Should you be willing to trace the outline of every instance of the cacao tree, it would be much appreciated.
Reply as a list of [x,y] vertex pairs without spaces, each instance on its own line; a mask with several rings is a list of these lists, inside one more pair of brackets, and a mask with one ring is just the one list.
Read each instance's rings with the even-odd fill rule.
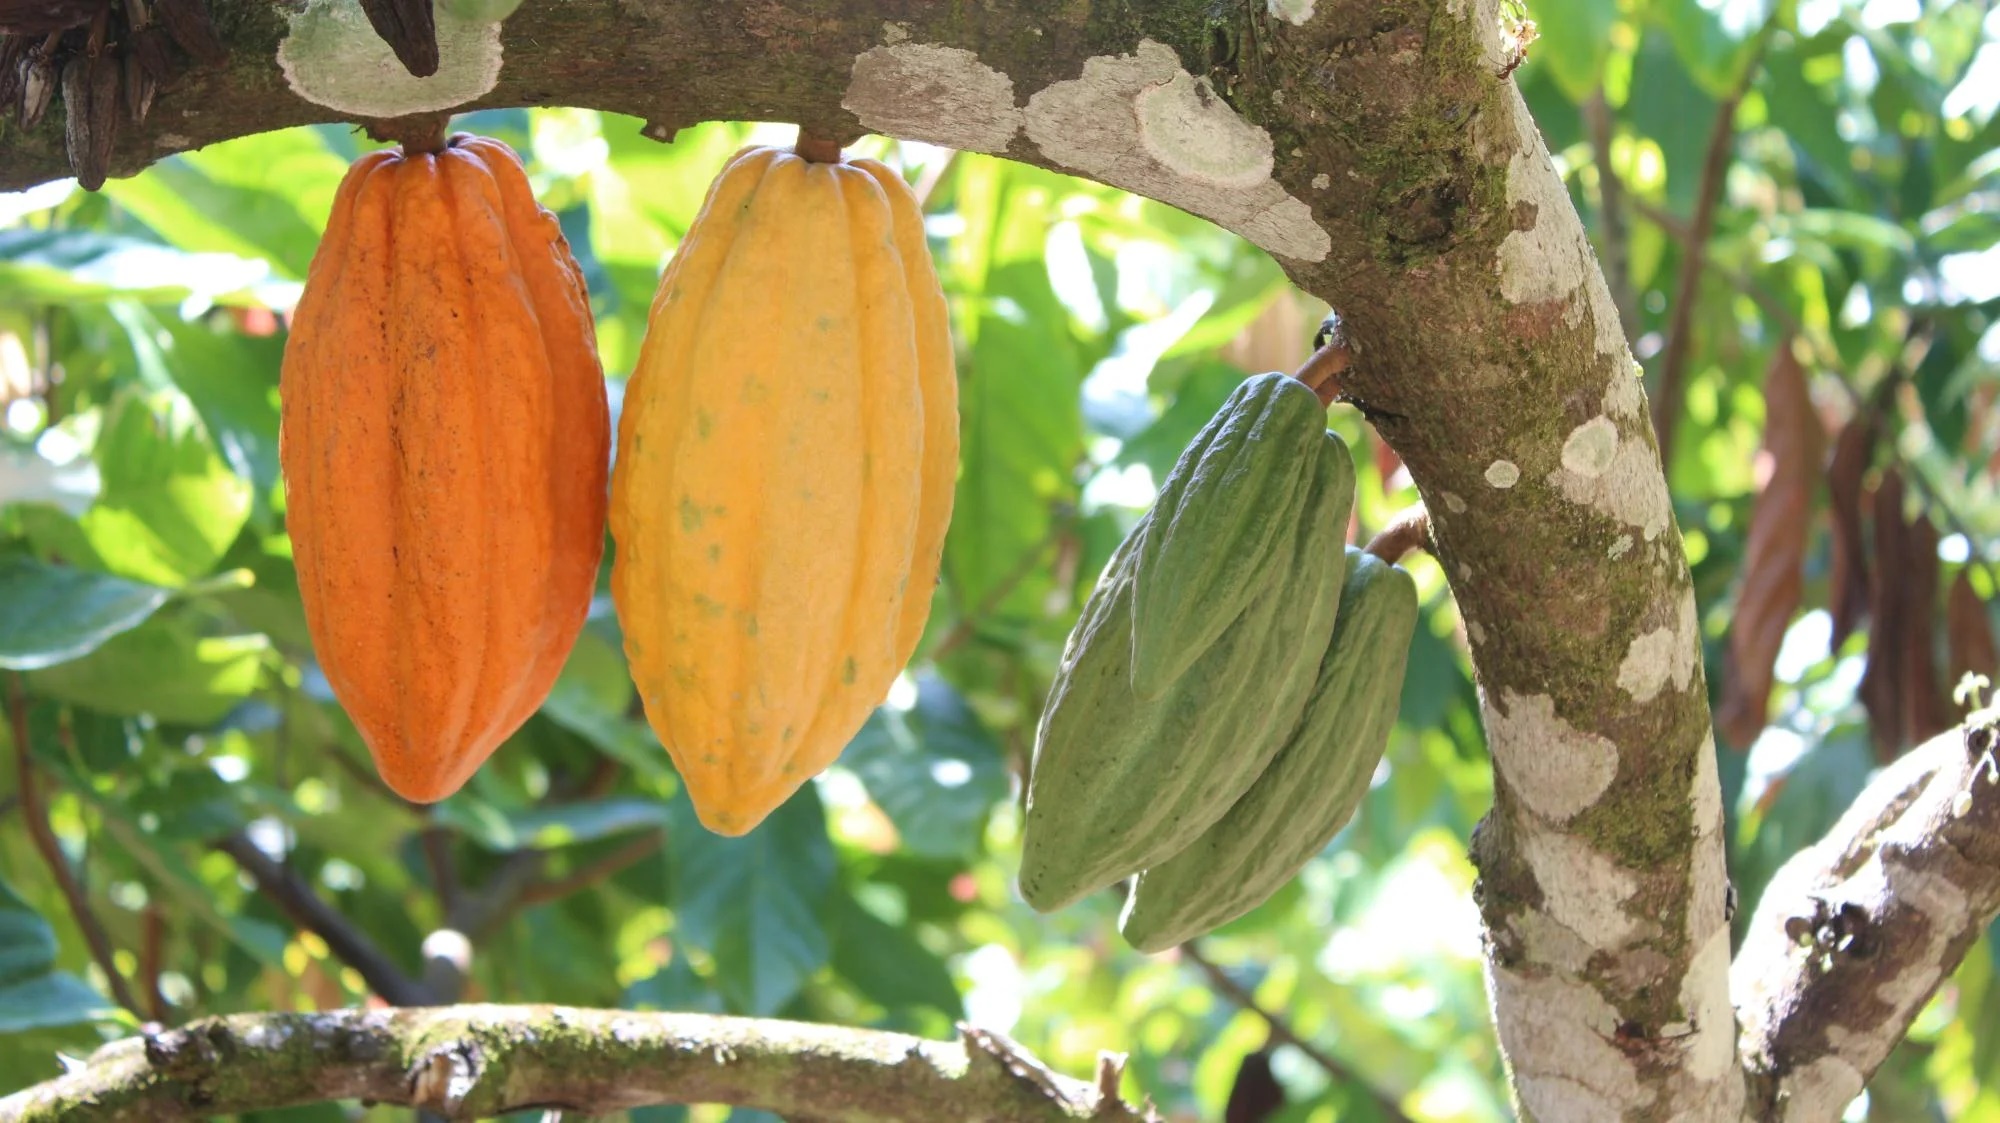
[[[986,5],[835,2],[420,4],[158,0],[120,5],[0,3],[0,440],[0,694],[10,766],[0,788],[0,1120],[489,1116],[536,1111],[694,1119],[2000,1119],[1996,716],[1966,675],[1994,675],[2000,416],[1995,404],[1996,22],[1985,6],[1316,0]],[[313,652],[280,482],[278,373],[299,291],[352,161],[443,121],[512,144],[586,283],[615,426],[658,282],[722,164],[742,145],[822,137],[896,168],[924,208],[957,348],[961,442],[954,509],[919,653],[834,766],[738,839],[703,830],[634,690],[605,565],[576,645],[541,708],[448,800],[410,805],[383,784]],[[1329,308],[1345,361],[1330,422],[1355,458],[1354,542],[1393,540],[1422,603],[1394,736],[1354,822],[1276,897],[1236,923],[1148,957],[1118,944],[1116,892],[1039,916],[1019,898],[1021,792],[1057,657],[1100,573],[1190,438],[1248,374],[1298,368]]]

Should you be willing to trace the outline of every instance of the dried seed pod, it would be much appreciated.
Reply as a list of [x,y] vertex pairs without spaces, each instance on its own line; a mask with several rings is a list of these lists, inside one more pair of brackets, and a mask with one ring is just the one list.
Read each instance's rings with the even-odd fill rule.
[[360,0],[361,5],[375,31],[392,49],[398,59],[414,77],[427,77],[436,73],[440,64],[432,0]]
[[154,13],[176,43],[200,65],[215,66],[227,61],[227,49],[215,31],[204,0],[157,0]]
[[31,130],[38,125],[53,99],[57,81],[56,63],[52,53],[45,48],[31,51],[21,59],[18,71],[20,78],[19,122],[22,130]]
[[32,46],[25,38],[18,36],[0,36],[0,108],[15,103],[21,92],[22,66]]
[[165,83],[171,75],[171,62],[168,50],[170,37],[164,28],[157,26],[149,26],[130,33],[125,48],[126,53],[135,59],[144,73],[156,83]]
[[62,31],[89,23],[100,11],[108,7],[108,0],[0,0],[0,32],[29,35],[43,35]]
[[158,85],[157,80],[147,72],[144,65],[137,54],[128,48],[121,58],[122,87],[126,112],[133,125],[142,124],[149,113]]
[[101,188],[106,175],[119,121],[118,110],[121,69],[109,58],[84,55],[71,58],[63,68],[61,77],[66,113],[66,144],[71,167],[81,187],[94,191]]

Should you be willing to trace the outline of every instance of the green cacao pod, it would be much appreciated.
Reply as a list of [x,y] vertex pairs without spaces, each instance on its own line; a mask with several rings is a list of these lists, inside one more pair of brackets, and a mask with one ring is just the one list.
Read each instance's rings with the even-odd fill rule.
[[[1285,531],[1292,524],[1277,513],[1294,511],[1314,476],[1309,468],[1325,439],[1325,408],[1310,389],[1295,378],[1271,372],[1243,381],[1177,460],[1150,512],[1150,525],[1136,557],[1132,684],[1140,698],[1160,698],[1270,583],[1261,578],[1288,544]],[[1353,499],[1351,477],[1332,512],[1344,528]],[[1337,464],[1352,477],[1351,460],[1340,456]]]
[[1342,829],[1358,806],[1383,755],[1397,712],[1418,610],[1415,584],[1406,570],[1350,547],[1336,626],[1319,669],[1318,678],[1295,731],[1248,791],[1189,847],[1140,874],[1120,922],[1124,938],[1140,951],[1157,952],[1199,936],[1249,912],[1283,886]]
[[[1132,686],[1135,617],[1145,573],[1140,564],[1147,538],[1159,528],[1150,511],[1121,545],[1071,635],[1040,723],[1027,800],[1020,885],[1024,897],[1036,910],[1053,911],[1181,851],[1227,811],[1271,761],[1303,710],[1335,623],[1344,559],[1342,548],[1353,490],[1353,466],[1345,444],[1325,429],[1321,414],[1316,437],[1293,468],[1309,478],[1289,507],[1262,513],[1279,524],[1279,548],[1266,566],[1240,578],[1256,586],[1241,610],[1158,698],[1143,698]],[[1284,442],[1270,441],[1261,447],[1275,453]]]

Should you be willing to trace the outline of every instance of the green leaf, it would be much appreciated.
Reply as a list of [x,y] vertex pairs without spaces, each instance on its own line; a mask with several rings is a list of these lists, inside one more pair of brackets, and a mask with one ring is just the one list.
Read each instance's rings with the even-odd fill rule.
[[269,496],[280,480],[278,381],[285,343],[284,336],[255,337],[215,331],[168,316],[154,322],[169,339],[165,366],[170,377],[194,405],[212,443],[233,474],[253,483],[253,498],[260,512],[268,514]]
[[86,656],[112,638],[143,623],[164,603],[169,590],[105,574],[45,564],[18,555],[0,558],[0,669],[36,670]]
[[4,880],[0,880],[0,1033],[14,1033],[26,1030],[117,1018],[119,1011],[86,983],[70,974],[53,970],[58,948],[52,929]]
[[611,798],[522,809],[503,809],[473,798],[450,798],[434,806],[434,821],[464,833],[468,839],[485,848],[504,853],[526,848],[549,849],[591,842],[619,834],[648,829],[665,829],[673,819],[668,805],[637,796]]
[[635,693],[626,663],[617,646],[594,627],[586,627],[580,634],[552,690],[541,706],[542,714],[643,775],[655,778],[670,773],[669,757],[643,722],[627,717]]
[[145,175],[110,181],[103,193],[133,213],[167,241],[185,249],[226,253],[270,261],[285,277],[304,279],[347,165],[313,130],[291,129],[263,133],[172,156],[151,166]]
[[1652,138],[1660,147],[1666,170],[1668,210],[1685,215],[1693,212],[1717,101],[1692,81],[1670,43],[1657,32],[1647,32],[1634,59],[1633,91],[1630,107],[1634,125],[1642,135]]
[[684,799],[675,805],[682,812],[669,846],[673,867],[679,937],[707,950],[715,962],[714,982],[735,1012],[766,1016],[783,1007],[828,960],[830,948],[824,917],[835,876],[835,857],[816,787],[809,783],[757,827],[742,837],[726,839],[699,826]]
[[267,279],[269,271],[263,261],[226,254],[191,254],[150,241],[83,229],[18,227],[0,232],[0,302],[20,305],[50,303],[70,305],[130,297],[154,303],[180,300],[196,293],[213,298],[240,292]]
[[35,692],[113,714],[132,716],[147,714],[162,722],[206,727],[215,723],[258,687],[262,664],[272,650],[268,638],[258,635],[207,637],[197,635],[186,621],[153,620],[109,640],[88,656],[29,674],[29,681]]
[[918,678],[918,700],[907,712],[886,706],[878,708],[843,752],[842,762],[860,776],[870,795],[894,823],[906,849],[920,856],[963,857],[977,853],[988,812],[1007,795],[1008,781],[1001,750],[963,697],[940,677],[927,673]]
[[685,958],[678,956],[665,967],[628,987],[621,1001],[623,1007],[638,1010],[656,1010],[707,1013],[724,1013],[722,997],[689,966]]
[[831,955],[832,969],[868,999],[892,1011],[913,1008],[929,1008],[955,1020],[963,1015],[963,1002],[944,961],[913,937],[907,928],[886,923],[846,892],[839,892],[833,899],[830,921],[834,941]]
[[1567,98],[1574,103],[1586,101],[1598,84],[1611,42],[1611,31],[1618,19],[1618,5],[1600,0],[1532,0],[1530,7],[1540,34],[1529,54],[1543,66]]
[[95,453],[103,486],[97,501],[78,522],[107,568],[121,575],[165,585],[179,585],[208,573],[241,530],[250,510],[250,488],[216,453],[193,406],[179,392],[151,394],[122,393],[109,405]]
[[[149,874],[152,882],[189,915],[216,930],[261,966],[285,972],[284,951],[289,939],[286,932],[266,922],[246,916],[225,913],[217,905],[215,892],[201,881],[175,850],[153,845],[153,839],[119,805],[100,799],[91,800],[103,813],[104,828]],[[71,784],[72,790],[87,791],[87,785]]]

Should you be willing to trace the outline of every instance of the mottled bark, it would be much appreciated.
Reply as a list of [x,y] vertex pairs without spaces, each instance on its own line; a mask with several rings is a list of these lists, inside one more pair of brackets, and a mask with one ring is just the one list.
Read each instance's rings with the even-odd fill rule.
[[761,1019],[553,1007],[460,1006],[425,1009],[227,1016],[109,1044],[64,1076],[0,1100],[0,1123],[166,1123],[343,1099],[422,1107],[451,1120],[483,1119],[530,1108],[557,1108],[585,1117],[661,1103],[726,1103],[824,1123],[933,1123],[946,1118],[1000,1123],[1055,1123],[1062,1120],[1141,1121],[1158,1117],[1120,1102],[1115,1094],[1121,1061],[1105,1056],[1095,1084],[1054,1076],[1005,1039],[972,1031],[953,1044],[889,1033]]
[[[652,137],[710,118],[789,120],[838,139],[871,131],[1005,156],[1127,188],[1211,219],[1267,249],[1300,286],[1340,310],[1356,361],[1341,378],[1409,468],[1429,507],[1430,537],[1466,621],[1496,774],[1495,806],[1473,839],[1494,1014],[1524,1117],[1544,1122],[1758,1118],[1730,1004],[1722,820],[1693,593],[1639,379],[1612,300],[1567,193],[1508,73],[1519,46],[1505,40],[1494,0],[1183,0],[941,5],[907,0],[574,0],[526,4],[501,30],[441,27],[446,77],[468,84],[463,107],[565,103],[640,115]],[[394,87],[389,76],[361,91],[321,82],[284,47],[288,10],[246,0],[213,0],[236,55],[228,73],[196,76],[162,92],[148,128],[121,134],[115,173],[196,144],[278,126],[384,114],[314,105],[294,90],[345,105]],[[62,173],[59,135],[48,127],[30,137],[0,133],[0,185],[19,185]],[[1925,945],[1939,974],[1953,966],[1962,944]],[[1880,1056],[1858,1052],[1846,1059],[1863,1079]],[[1810,906],[1765,896],[1778,915]],[[1832,1121],[1839,1107],[1787,1116]],[[405,110],[437,109],[416,90]]]

